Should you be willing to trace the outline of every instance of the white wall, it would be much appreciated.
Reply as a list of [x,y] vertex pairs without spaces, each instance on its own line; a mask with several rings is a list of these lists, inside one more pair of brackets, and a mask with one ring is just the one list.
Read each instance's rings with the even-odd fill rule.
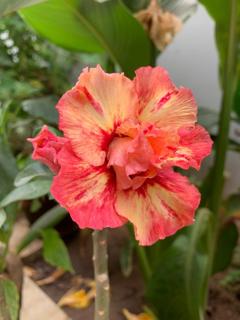
[[219,108],[221,99],[221,91],[218,79],[218,55],[214,38],[214,23],[206,11],[204,7],[199,5],[196,13],[184,24],[183,28],[176,36],[172,44],[170,44],[158,59],[158,64],[166,67],[175,83],[179,86],[183,86],[191,88],[200,106],[207,106],[215,108]]

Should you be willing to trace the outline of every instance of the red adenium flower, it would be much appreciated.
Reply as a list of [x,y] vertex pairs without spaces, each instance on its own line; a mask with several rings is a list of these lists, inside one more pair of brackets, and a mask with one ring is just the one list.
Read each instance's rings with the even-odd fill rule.
[[132,222],[135,228],[135,234],[141,245],[149,245],[174,233],[179,229],[193,223],[195,211],[199,204],[200,195],[197,189],[189,183],[188,179],[173,170],[174,165],[187,170],[190,166],[199,170],[203,158],[211,152],[212,141],[205,129],[196,124],[197,107],[191,91],[185,88],[177,88],[170,79],[167,72],[161,67],[144,67],[137,70],[133,82],[122,74],[107,74],[99,67],[83,69],[76,86],[64,94],[57,105],[60,117],[59,128],[64,132],[64,138],[57,137],[44,127],[38,136],[31,140],[34,147],[33,157],[48,165],[56,174],[52,183],[51,192],[57,201],[68,210],[73,220],[82,228],[102,229],[107,227],[116,228],[128,221]]

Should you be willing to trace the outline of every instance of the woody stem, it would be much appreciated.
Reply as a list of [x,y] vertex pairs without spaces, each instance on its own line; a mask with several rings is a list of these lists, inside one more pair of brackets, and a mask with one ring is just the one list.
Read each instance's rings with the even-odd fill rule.
[[95,313],[94,320],[109,320],[110,291],[109,279],[108,272],[108,265],[107,242],[107,230],[100,231],[93,231],[93,259],[96,288],[95,309]]

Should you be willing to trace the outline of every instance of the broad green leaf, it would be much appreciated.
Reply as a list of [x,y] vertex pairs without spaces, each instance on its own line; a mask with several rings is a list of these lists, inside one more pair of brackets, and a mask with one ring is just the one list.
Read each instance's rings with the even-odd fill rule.
[[17,320],[19,319],[18,315],[19,311],[19,296],[16,285],[13,281],[6,279],[0,279],[0,319],[5,320]]
[[4,207],[14,202],[21,200],[27,200],[34,199],[47,194],[49,192],[52,180],[36,180],[23,185],[18,187],[14,189],[0,202],[0,206]]
[[237,244],[238,240],[238,230],[235,223],[231,222],[226,224],[220,229],[218,238],[216,251],[214,260],[213,273],[214,274],[221,271],[225,270],[230,264],[232,260],[234,250]]
[[[0,274],[5,270],[6,262],[6,256],[8,252],[8,243],[11,236],[12,231],[14,223],[15,223],[17,214],[17,207],[15,203],[8,206],[4,209],[6,216],[6,218],[3,224],[0,229],[0,243],[1,247],[0,254]],[[4,210],[2,209],[0,209],[0,210]]]
[[4,209],[0,208],[0,229],[2,227],[6,220],[6,213]]
[[48,96],[44,97],[25,100],[22,103],[23,110],[33,116],[37,118],[40,118],[46,121],[47,123],[56,124],[58,123],[58,114],[56,109],[55,106],[57,102],[57,97],[53,96]]
[[100,3],[94,0],[49,0],[40,4],[21,10],[22,17],[38,32],[53,42],[67,49],[85,52],[106,52],[111,59],[120,66],[121,69],[128,75],[133,76],[134,70],[141,66],[151,64],[151,47],[149,39],[142,27],[120,0],[113,0]]
[[237,194],[232,194],[231,197],[230,195],[226,201],[225,206],[225,215],[228,217],[235,217],[239,218],[240,216],[240,193],[235,193]]
[[25,237],[23,238],[18,247],[18,252],[19,252],[23,249],[30,243],[39,236],[41,231],[47,228],[55,227],[54,226],[58,223],[64,219],[68,213],[65,209],[59,206],[56,206],[46,212],[31,226],[29,231]]
[[14,183],[15,187],[18,187],[23,185],[27,183],[35,178],[40,177],[50,177],[50,179],[52,175],[48,168],[44,166],[41,163],[35,162],[26,166],[23,170],[19,172],[15,178]]
[[148,299],[161,320],[204,320],[204,312],[203,308],[205,299],[205,293],[207,288],[208,266],[208,258],[209,234],[211,231],[211,214],[206,208],[199,211],[194,225],[186,229],[185,233],[181,233],[174,241],[172,245],[163,252],[158,258],[158,262],[155,267],[152,277],[149,283],[147,294]]
[[[239,119],[240,117],[240,70],[239,72],[237,84],[236,92],[234,100],[234,109],[236,113],[238,116]],[[239,64],[238,68],[240,68],[240,58],[239,60]]]
[[45,0],[1,0],[0,3],[0,17],[6,14],[8,14],[12,12],[20,9],[20,8],[36,4],[37,3],[44,1]]
[[56,267],[62,268],[63,269],[67,271],[73,272],[73,269],[67,249],[63,241],[60,237],[57,231],[53,229],[46,229],[41,231],[41,233],[43,240],[43,255],[45,260],[50,264]]
[[17,169],[15,160],[7,144],[4,142],[2,137],[0,135],[0,200],[12,189],[13,185],[13,181],[15,176],[17,172]]
[[148,6],[149,2],[149,0],[123,0],[123,1],[125,4],[131,11],[136,12],[142,10]]

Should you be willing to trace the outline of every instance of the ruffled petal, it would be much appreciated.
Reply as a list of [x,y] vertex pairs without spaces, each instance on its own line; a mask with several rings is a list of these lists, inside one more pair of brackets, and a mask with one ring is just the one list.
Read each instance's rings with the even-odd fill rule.
[[32,155],[32,159],[34,160],[38,160],[45,164],[46,165],[55,173],[59,172],[60,166],[58,162],[57,156],[60,151],[65,143],[67,142],[67,139],[55,135],[50,131],[46,125],[45,124],[39,133],[35,138],[32,138],[26,139],[31,142],[34,148],[33,154]]
[[177,165],[184,169],[189,169],[187,168],[192,167],[199,170],[201,165],[202,160],[206,157],[211,153],[213,141],[211,139],[207,131],[200,125],[196,125],[194,128],[190,127],[191,128],[181,128],[178,133],[180,138],[179,142],[179,146],[175,155],[180,159],[176,162],[172,165]]
[[134,90],[132,82],[121,74],[107,74],[99,66],[91,69],[85,68],[79,78],[79,80],[75,87],[67,92],[60,100],[57,106],[60,116],[59,125],[60,129],[64,132],[64,136],[70,140],[73,149],[77,156],[81,157],[85,161],[96,166],[101,166],[104,162],[106,157],[106,153],[113,129],[123,121],[135,116],[138,108],[136,94]]
[[135,71],[136,76],[134,79],[134,84],[139,100],[141,110],[146,109],[150,110],[155,104],[158,101],[168,93],[174,91],[176,88],[171,80],[167,71],[163,67],[158,66],[154,68],[149,66],[145,67],[141,67]]
[[136,76],[134,80],[135,87],[139,98],[139,102],[141,106],[141,110],[139,118],[142,122],[152,123],[156,125],[160,128],[167,128],[167,127],[176,129],[185,126],[191,126],[195,124],[196,120],[197,106],[191,90],[184,88],[176,88],[170,79],[166,70],[160,67],[144,67],[136,70]]
[[111,130],[123,122],[123,121],[131,119],[136,117],[139,107],[138,102],[138,98],[132,81],[126,77],[121,73],[115,73],[109,74],[104,72],[99,65],[95,68],[85,68],[83,72],[80,74],[79,81],[77,85],[78,86],[86,87],[89,93],[95,101],[97,101],[99,108],[101,111],[104,118],[106,128]]
[[178,130],[167,130],[159,132],[156,136],[147,137],[153,149],[155,154],[154,165],[161,169],[165,167],[176,166],[180,167],[184,169],[188,169],[192,167],[199,170],[201,165],[202,160],[211,153],[212,145],[212,141],[208,133],[204,128],[199,125],[192,127],[185,127]]
[[118,191],[116,203],[116,209],[118,213],[133,223],[135,230],[136,238],[141,245],[150,245],[157,241],[173,234],[178,230],[193,223],[194,219],[194,214],[200,202],[200,195],[198,191],[194,186],[190,184],[187,178],[177,173],[170,169],[160,172],[159,176],[154,178],[154,179],[137,190]]
[[135,186],[139,187],[139,183],[142,184],[146,178],[142,175],[140,180],[136,181],[135,175],[141,175],[145,173],[151,166],[151,159],[153,155],[153,152],[151,147],[144,135],[140,132],[135,138],[124,137],[120,137],[114,138],[109,147],[108,158],[108,166],[113,166],[116,174],[116,179],[118,188],[123,189],[127,189]]
[[114,228],[122,225],[125,223],[125,219],[117,214],[114,205],[116,196],[115,185],[110,173],[108,173],[104,167],[93,167],[83,162],[77,157],[73,153],[69,144],[59,153],[58,158],[61,165],[61,169],[58,175],[54,177],[53,183],[51,188],[51,192],[54,197],[62,206],[68,210],[73,220],[77,223],[80,228],[102,229],[108,227]]

